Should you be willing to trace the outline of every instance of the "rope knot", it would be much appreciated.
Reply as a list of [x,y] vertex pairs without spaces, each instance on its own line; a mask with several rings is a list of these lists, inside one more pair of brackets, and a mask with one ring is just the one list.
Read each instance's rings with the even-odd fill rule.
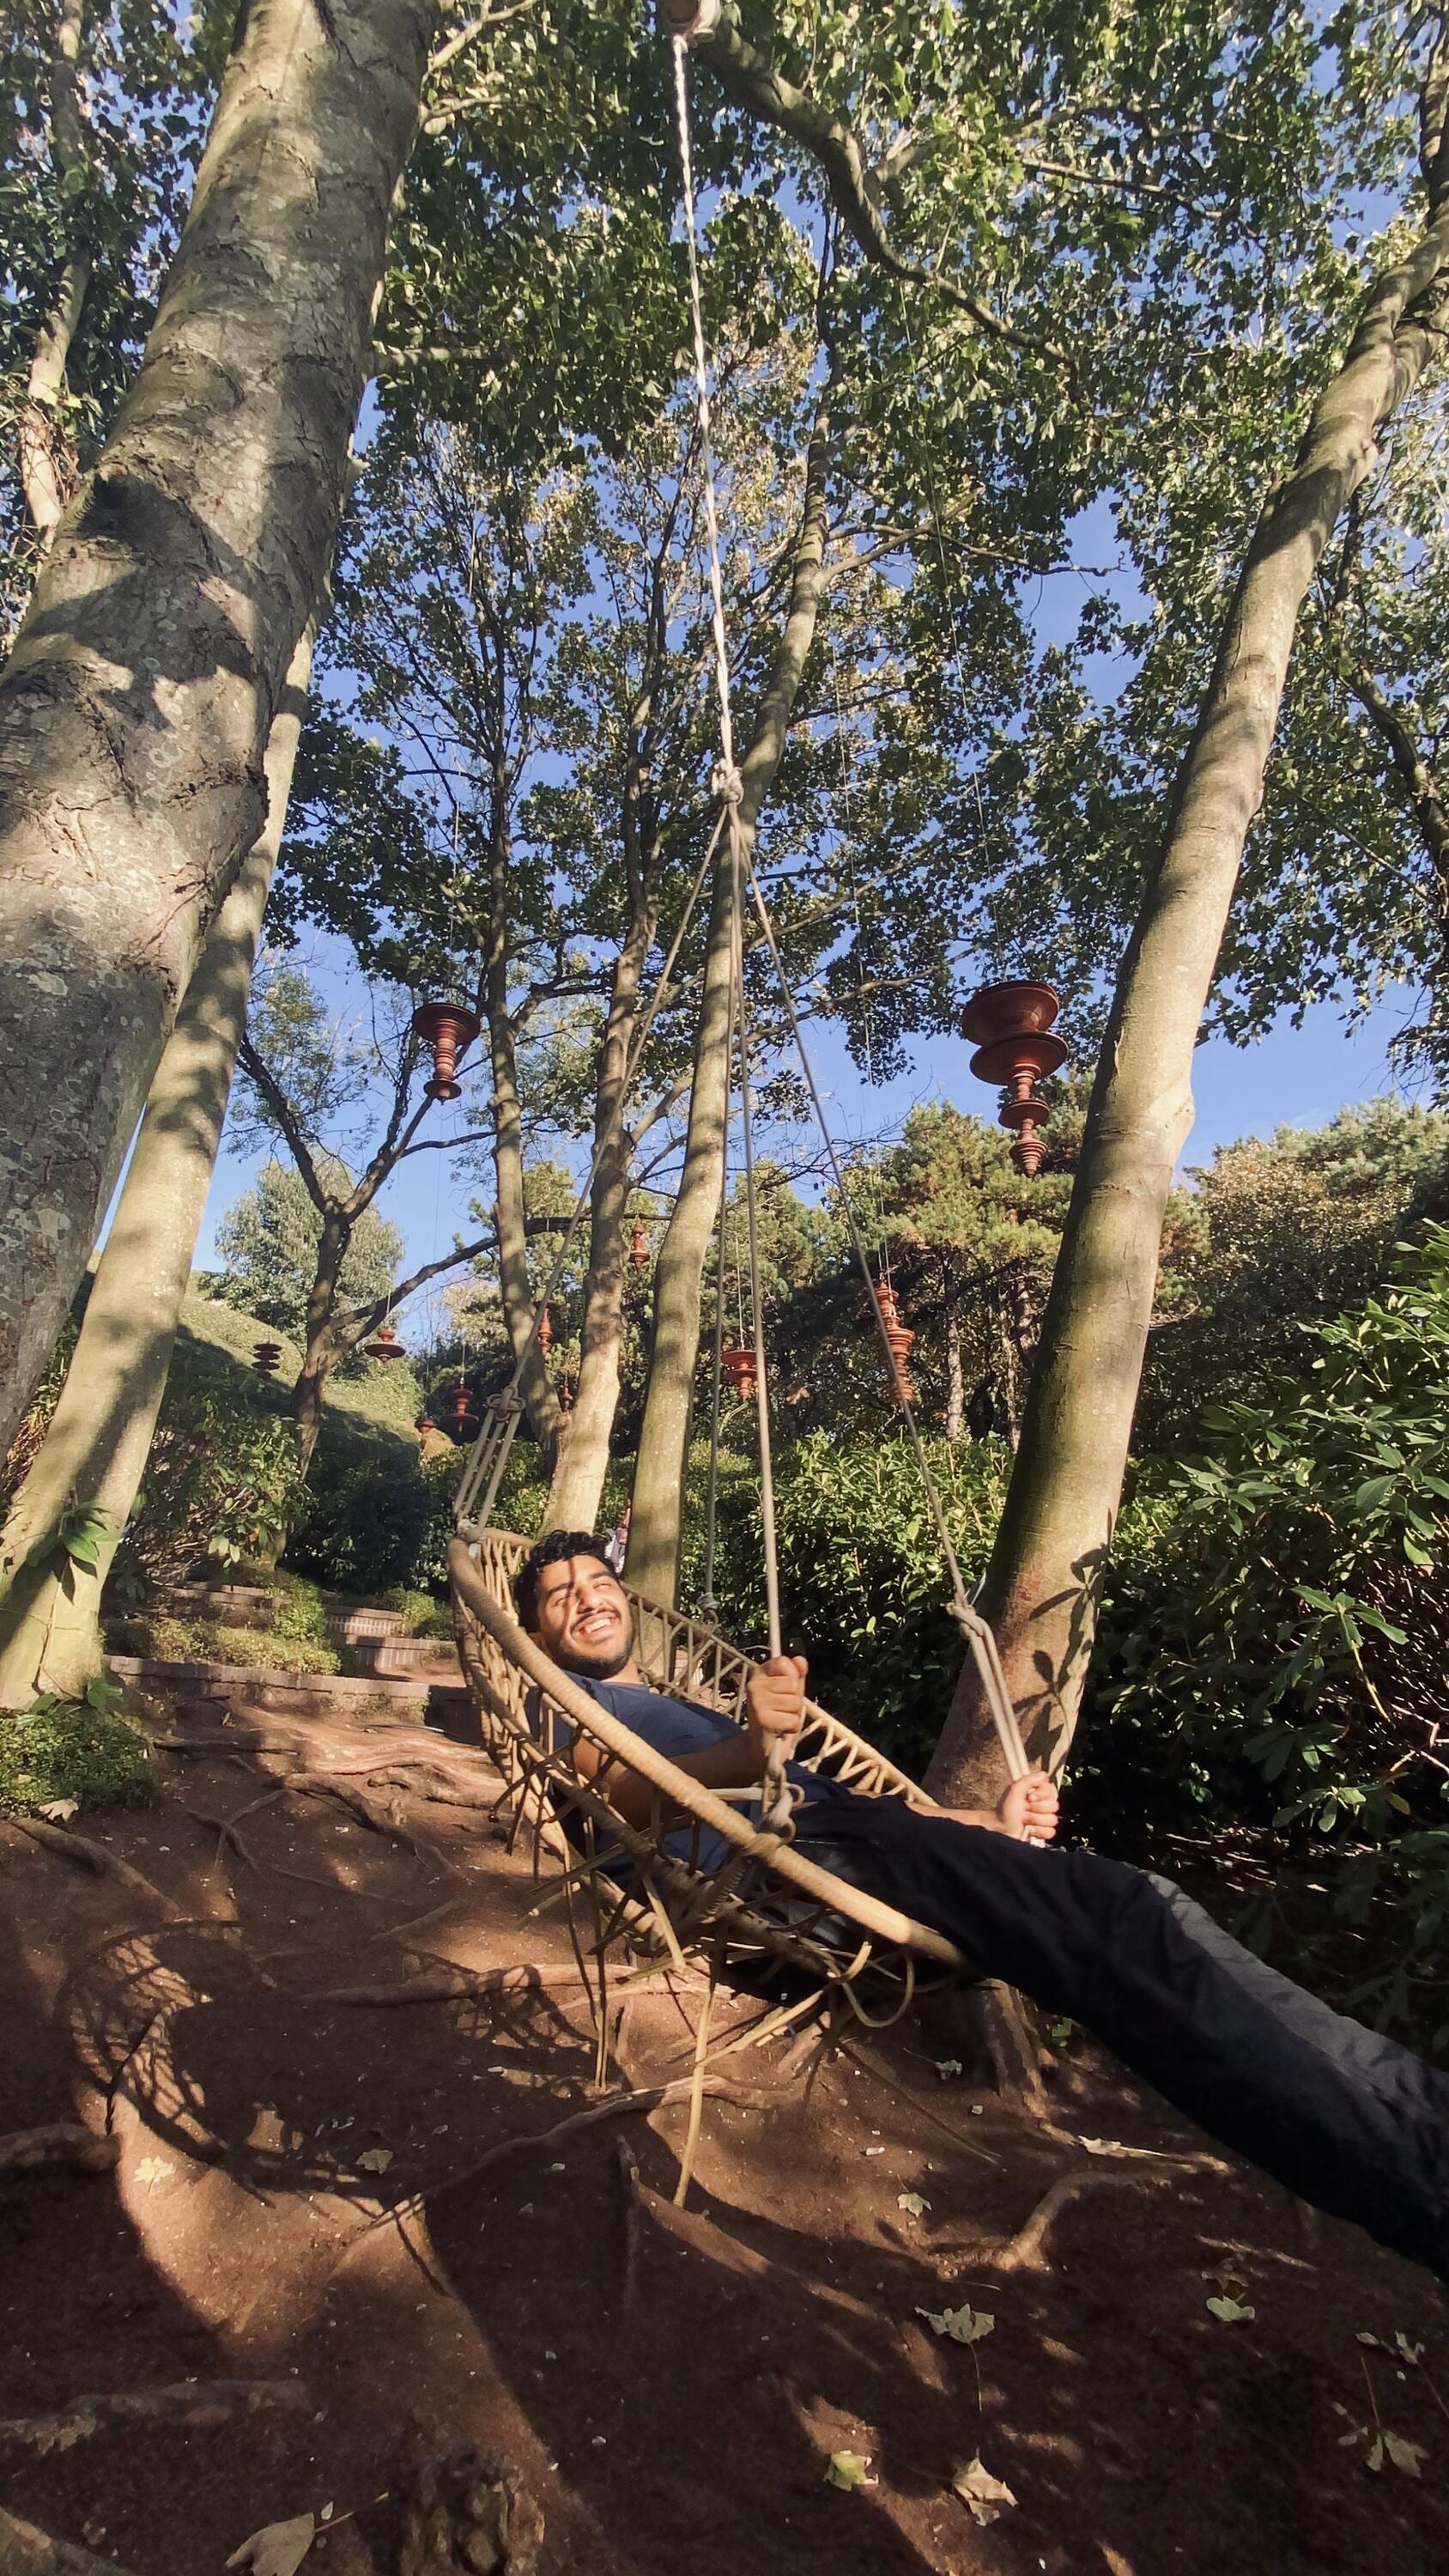
[[721,803],[736,806],[742,803],[744,794],[744,781],[739,767],[722,759],[715,764],[710,777],[711,794]]

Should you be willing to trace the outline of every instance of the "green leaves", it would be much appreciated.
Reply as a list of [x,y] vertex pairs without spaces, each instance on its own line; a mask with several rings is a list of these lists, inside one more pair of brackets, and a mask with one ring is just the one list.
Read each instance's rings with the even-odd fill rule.
[[991,2334],[996,2326],[993,2313],[974,2311],[967,2303],[958,2308],[934,2312],[918,2306],[915,2312],[923,2317],[937,2335],[948,2338],[964,2345],[973,2345]]
[[846,2448],[830,2454],[824,2474],[825,2482],[845,2491],[877,2483],[869,2474],[869,2455],[861,2455]]
[[110,1516],[97,1505],[76,1503],[68,1508],[55,1528],[32,1546],[25,1559],[26,1565],[34,1567],[57,1561],[70,1563],[92,1572],[99,1566],[102,1549],[118,1536]]

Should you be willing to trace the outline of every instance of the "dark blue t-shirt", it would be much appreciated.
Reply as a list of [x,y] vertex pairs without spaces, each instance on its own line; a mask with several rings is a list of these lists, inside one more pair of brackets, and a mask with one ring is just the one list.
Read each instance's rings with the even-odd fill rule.
[[[607,1711],[666,1759],[676,1761],[734,1737],[739,1731],[733,1720],[713,1710],[657,1691],[645,1684],[600,1681],[573,1674],[575,1681]],[[690,1819],[664,1835],[664,1849],[711,1873],[722,1865],[730,1848],[721,1834]],[[786,1777],[802,1791],[802,1802],[810,1805],[853,1796],[845,1786],[794,1761],[786,1763]],[[737,1812],[753,1825],[760,1821],[760,1801],[737,1802]]]

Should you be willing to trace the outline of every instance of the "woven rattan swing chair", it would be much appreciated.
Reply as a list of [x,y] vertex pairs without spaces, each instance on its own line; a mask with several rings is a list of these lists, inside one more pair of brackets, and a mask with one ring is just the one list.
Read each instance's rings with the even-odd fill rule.
[[[680,1968],[707,1960],[712,1974],[751,1972],[772,1961],[801,1972],[818,1989],[846,1992],[863,2018],[868,1989],[907,2003],[922,1973],[958,1975],[967,1965],[951,1941],[812,1862],[785,1838],[759,1831],[732,1799],[700,1785],[602,1708],[521,1629],[513,1609],[512,1585],[530,1543],[517,1535],[489,1528],[476,1543],[456,1538],[448,1556],[456,1634],[469,1691],[487,1746],[505,1781],[516,1828],[530,1834],[536,1861],[557,1865],[566,1891],[579,1894],[596,1958],[620,1935],[639,1958]],[[752,1661],[711,1627],[630,1593],[638,1663],[652,1684],[739,1719]],[[931,1804],[903,1772],[815,1703],[806,1701],[806,1722],[791,1759],[826,1771],[860,1794],[898,1797],[923,1809]],[[567,1749],[575,1729],[649,1781],[657,1796],[649,1827],[628,1824],[575,1767]],[[701,1867],[696,1847],[703,1832],[723,1839],[729,1856],[714,1870]]]
[[[494,1401],[459,1489],[449,1572],[460,1657],[485,1740],[503,1776],[515,1832],[529,1832],[536,1863],[556,1863],[576,1942],[581,1898],[601,1984],[610,1944],[622,1936],[643,1960],[723,1974],[772,1963],[801,1972],[830,2000],[847,2002],[862,2019],[890,2019],[909,2002],[924,1969],[939,1979],[971,1972],[951,1940],[826,1870],[794,1848],[778,1756],[760,1789],[725,1793],[705,1787],[628,1729],[545,1654],[517,1621],[512,1585],[530,1542],[489,1525],[505,1463],[522,1411],[522,1377],[615,1124],[602,1137],[507,1389]],[[1012,1777],[1028,1767],[992,1634],[969,1603],[912,1408],[886,1330],[754,863],[740,830],[710,437],[708,375],[700,302],[684,37],[673,38],[720,727],[715,826],[649,1007],[643,1012],[612,1118],[617,1123],[720,838],[726,833],[733,874],[734,957],[730,1044],[737,1043],[755,1350],[769,1652],[781,1651],[765,1350],[757,1247],[748,1036],[743,971],[743,915],[747,889],[769,954],[874,1314],[895,1402],[914,1454],[950,1581],[952,1609],[975,1663]],[[653,1685],[740,1721],[751,1662],[708,1621],[682,1616],[631,1593],[637,1663]],[[863,1795],[896,1798],[928,1812],[933,1804],[900,1769],[814,1702],[791,1759],[829,1774]],[[571,1761],[576,1732],[647,1780],[656,1793],[649,1827],[630,1825]],[[723,1300],[717,1295],[711,1478],[704,1602],[710,1606]],[[705,1838],[727,1846],[722,1863],[704,1865]],[[861,1989],[885,1990],[885,2010],[867,2009]],[[700,14],[680,5],[669,14],[681,28]],[[721,1239],[728,1152],[721,1184]]]

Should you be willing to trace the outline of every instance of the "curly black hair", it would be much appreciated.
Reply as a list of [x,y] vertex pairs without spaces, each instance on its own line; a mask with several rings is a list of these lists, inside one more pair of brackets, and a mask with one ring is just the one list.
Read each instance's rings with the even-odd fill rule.
[[537,1629],[539,1575],[548,1565],[577,1556],[592,1557],[612,1573],[602,1543],[590,1533],[554,1529],[538,1540],[530,1551],[514,1582],[514,1594],[520,1624],[529,1632]]

